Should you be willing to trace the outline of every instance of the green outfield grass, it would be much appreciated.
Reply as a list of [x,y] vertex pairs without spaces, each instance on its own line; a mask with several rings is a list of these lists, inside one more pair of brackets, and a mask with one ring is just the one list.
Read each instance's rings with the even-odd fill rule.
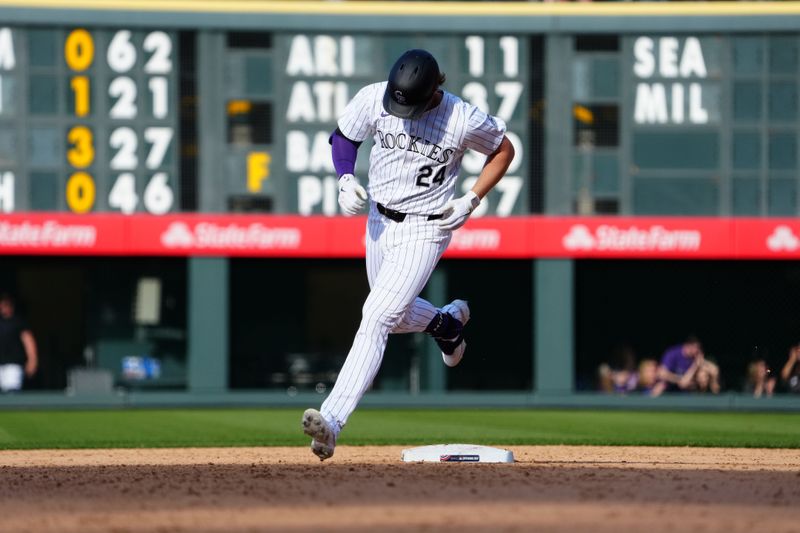
[[[782,413],[729,413],[592,411],[588,410],[410,409],[384,410],[362,409],[353,416],[340,440],[342,445],[405,444],[411,445],[458,442],[505,445],[538,444],[769,447],[800,448],[800,414]],[[307,439],[300,431],[301,409],[188,409],[68,411],[0,411],[0,449],[140,447],[307,445]]]

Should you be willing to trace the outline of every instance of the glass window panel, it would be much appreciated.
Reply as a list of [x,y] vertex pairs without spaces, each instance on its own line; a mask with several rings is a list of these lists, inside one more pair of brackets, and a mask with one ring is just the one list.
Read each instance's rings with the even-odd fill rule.
[[763,39],[759,37],[736,37],[733,43],[733,58],[734,70],[736,74],[745,75],[756,75],[760,74],[763,63]]
[[797,202],[796,195],[797,193],[796,180],[792,178],[774,178],[769,180],[768,191],[768,214],[774,216],[792,216],[796,214],[796,208]]
[[615,195],[619,193],[619,164],[617,155],[609,154],[576,153],[573,157],[573,192],[584,190],[591,190],[593,195],[604,196]]
[[[423,38],[406,36],[402,38],[406,45],[404,49],[396,55],[386,57],[387,64],[385,69],[378,67],[378,79],[384,79],[388,74],[390,68],[403,52],[415,48],[420,48],[429,51],[438,61],[441,71],[447,73],[448,59],[453,53],[453,42],[451,37],[433,37],[426,33],[427,36]],[[486,61],[484,62],[485,73],[490,74],[501,71],[502,67],[502,62],[498,63],[494,61],[491,56],[493,47],[497,47],[496,41],[486,38],[484,48]],[[466,56],[467,49],[462,40],[461,49]],[[456,40],[456,47],[458,47],[458,40]],[[466,73],[467,69],[460,72]]]
[[[723,68],[727,69],[727,58],[723,59],[723,47],[727,52],[728,44],[728,38],[719,36],[708,36],[699,38],[700,43],[708,78],[713,79],[718,79],[723,76],[725,77],[729,76],[729,72]],[[681,39],[680,50],[679,54],[684,53],[687,39]],[[693,72],[692,77],[697,80],[699,75]],[[679,56],[679,65],[681,56]]]
[[269,49],[273,47],[272,38],[272,33],[268,32],[248,31],[227,31],[227,46],[230,48],[242,48],[249,49],[258,48]]
[[616,155],[606,154],[597,154],[594,158],[594,180],[593,189],[596,195],[612,195],[619,193],[619,163]]
[[619,134],[619,113],[617,105],[595,105],[577,104],[573,107],[574,129],[574,145],[583,147],[598,146],[617,146]]
[[634,214],[644,215],[714,215],[718,213],[718,187],[716,182],[710,178],[639,178],[634,181]]
[[245,94],[255,96],[269,96],[272,92],[272,58],[268,56],[247,56],[244,61],[245,87]]
[[572,188],[573,192],[577,192],[581,190],[585,190],[591,188],[592,174],[592,156],[588,153],[576,153],[573,157],[573,171]]
[[733,214],[741,216],[750,216],[760,214],[760,184],[758,178],[734,178],[732,181],[733,197],[732,206]]
[[232,96],[242,96],[244,92],[244,74],[244,56],[240,53],[228,53],[225,55],[224,68],[225,83],[224,88],[225,94]]
[[[354,37],[354,42],[355,48],[354,52],[355,56],[353,68],[355,75],[362,76],[376,76],[375,64],[381,59],[375,54],[375,45],[374,41],[371,37],[363,36]],[[376,72],[382,73],[382,67]],[[389,75],[387,69],[384,75]],[[440,68],[444,69],[444,65],[440,65]]]
[[777,74],[796,74],[797,64],[797,37],[775,36],[769,37],[769,55],[770,53],[769,67],[770,73]]
[[[381,41],[384,47],[384,64],[378,66],[378,71],[388,73],[391,67],[398,57],[410,48],[412,48],[411,43],[407,37],[387,37]],[[468,73],[468,55],[466,47],[463,43],[459,47],[460,52],[459,56],[461,60],[458,68],[458,72]],[[444,64],[439,67],[446,72]]]
[[0,117],[14,116],[16,114],[17,98],[17,81],[15,76],[10,74],[2,74],[0,77]]
[[605,51],[614,52],[619,51],[619,36],[615,35],[595,34],[590,34],[586,35],[575,35],[574,47],[576,51],[594,52],[601,51]]
[[28,132],[28,139],[29,161],[32,166],[58,166],[65,160],[64,148],[65,144],[65,139],[60,133],[61,130],[54,127],[32,127]]
[[55,76],[45,75],[32,75],[30,78],[30,90],[29,109],[30,113],[35,115],[54,114],[58,113],[58,85]]
[[0,124],[0,167],[12,166],[17,161],[17,131],[13,128],[6,128],[4,124]]
[[769,89],[768,103],[769,115],[770,120],[777,121],[794,122],[797,118],[797,85],[793,82],[775,82],[770,84]]
[[46,30],[28,30],[28,38],[30,59],[29,59],[31,67],[56,67],[59,57],[57,39],[58,33],[51,28]]
[[734,115],[734,120],[757,120],[761,118],[761,105],[762,99],[760,82],[736,82],[734,85],[734,95],[733,99]]
[[719,136],[717,132],[694,132],[690,130],[680,130],[669,132],[638,132],[633,135],[633,158],[634,164],[643,169],[712,169],[718,167],[719,155]]
[[252,102],[248,100],[230,100],[227,106],[228,130],[228,143],[239,146],[248,146],[256,144],[270,144],[272,140],[272,104],[263,102]]
[[587,57],[579,57],[574,59],[572,66],[572,98],[576,101],[588,101],[591,97],[591,85],[589,81],[591,68],[591,60]]
[[760,135],[755,132],[735,132],[733,135],[733,165],[735,169],[755,169],[759,168],[761,161],[761,150]]
[[769,168],[780,170],[794,170],[796,166],[796,155],[797,150],[796,141],[796,135],[793,133],[774,133],[769,136]]
[[59,193],[60,189],[58,181],[58,174],[55,172],[44,172],[39,171],[30,173],[30,206],[32,210],[49,211],[54,211],[59,209]]
[[592,95],[596,98],[615,98],[619,93],[619,63],[617,59],[613,58],[600,58],[591,60],[591,79]]

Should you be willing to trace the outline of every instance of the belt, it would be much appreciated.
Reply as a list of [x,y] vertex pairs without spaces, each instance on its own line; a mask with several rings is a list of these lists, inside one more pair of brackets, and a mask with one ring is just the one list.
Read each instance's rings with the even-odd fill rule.
[[[408,214],[395,210],[386,207],[380,203],[376,203],[376,205],[378,212],[390,219],[396,222],[400,222],[404,221]],[[426,220],[430,221],[439,219],[443,218],[443,214],[433,214],[431,215],[419,215],[422,216],[427,216]]]

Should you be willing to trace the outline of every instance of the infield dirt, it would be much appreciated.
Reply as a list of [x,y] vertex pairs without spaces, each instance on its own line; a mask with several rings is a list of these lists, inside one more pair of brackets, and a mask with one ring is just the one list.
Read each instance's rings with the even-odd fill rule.
[[41,532],[304,531],[575,531],[616,532],[620,531],[791,532],[800,530],[800,450],[695,448],[509,446],[518,462],[504,465],[458,464],[408,464],[400,462],[401,447],[340,447],[334,458],[321,464],[306,448],[224,448],[113,450],[0,451],[0,530]]

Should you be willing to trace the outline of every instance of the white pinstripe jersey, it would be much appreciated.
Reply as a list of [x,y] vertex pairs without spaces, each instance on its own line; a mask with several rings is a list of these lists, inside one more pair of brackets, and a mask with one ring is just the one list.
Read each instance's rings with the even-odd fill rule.
[[363,87],[348,104],[338,122],[339,129],[350,140],[362,142],[372,135],[375,143],[371,151],[367,190],[373,200],[398,211],[416,214],[438,214],[446,202],[452,198],[464,151],[469,148],[487,155],[495,151],[500,144],[506,131],[506,125],[501,119],[491,116],[449,92],[444,91],[441,103],[415,120],[399,119],[383,110],[382,101],[387,82],[380,82]]

